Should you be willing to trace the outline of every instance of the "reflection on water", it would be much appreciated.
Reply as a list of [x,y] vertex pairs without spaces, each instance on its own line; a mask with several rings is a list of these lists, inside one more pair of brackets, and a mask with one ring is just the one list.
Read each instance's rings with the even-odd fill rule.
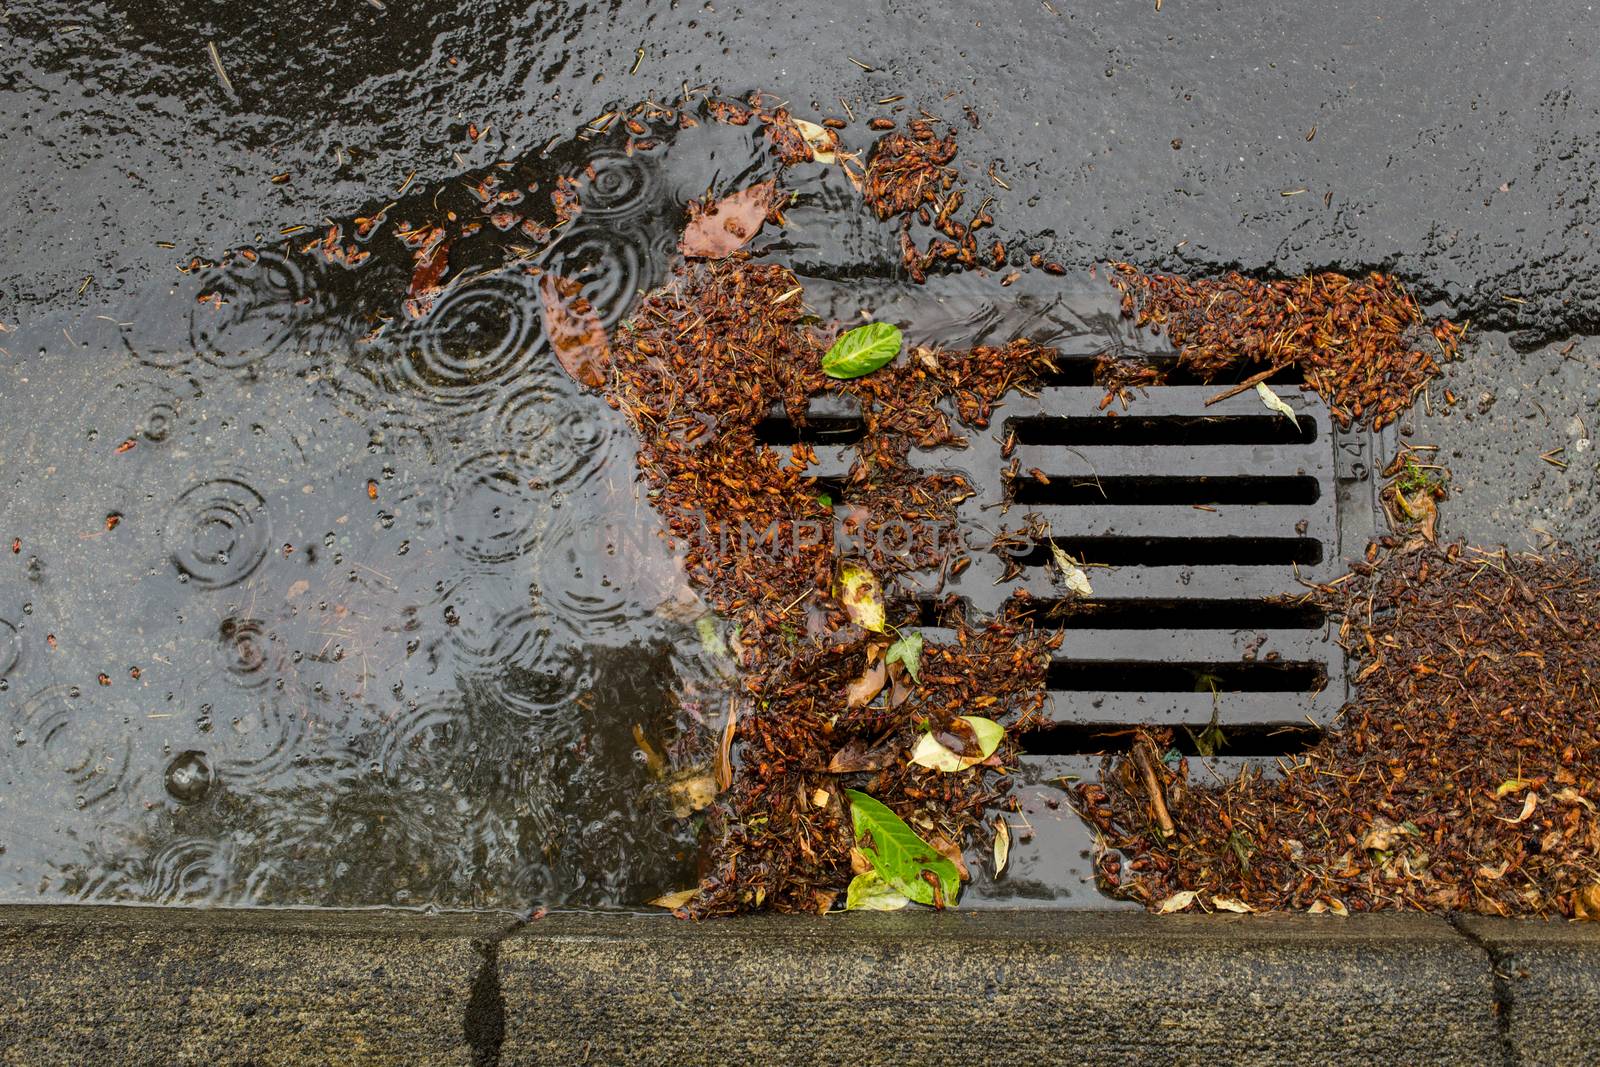
[[[0,898],[504,907],[634,904],[694,877],[694,827],[673,820],[634,736],[636,726],[664,752],[725,682],[704,658],[694,624],[702,615],[633,480],[632,437],[620,416],[561,372],[544,337],[536,272],[575,279],[608,329],[623,323],[639,292],[667,280],[687,199],[772,176],[759,130],[706,125],[617,132],[526,155],[264,243],[218,251],[87,316],[36,317],[5,338],[13,358],[0,369],[0,719]],[[852,320],[863,307],[908,324],[912,339],[971,345],[1026,334],[1098,347],[1115,307],[1104,294],[1071,310],[1060,292],[958,277],[915,289],[895,281],[898,253],[834,171],[789,175],[798,195],[769,248],[810,275],[806,300],[823,315]],[[583,211],[563,222],[548,195],[563,175],[577,181]],[[441,249],[440,269],[423,278],[417,248]]]

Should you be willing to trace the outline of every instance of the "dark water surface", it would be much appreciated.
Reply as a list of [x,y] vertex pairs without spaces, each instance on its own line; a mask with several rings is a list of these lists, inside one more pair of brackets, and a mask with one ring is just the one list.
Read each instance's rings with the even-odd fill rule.
[[[1557,334],[1593,321],[1595,201],[1587,194],[1600,128],[1591,13],[1478,5],[1447,16],[1419,6],[1296,4],[1246,12],[1224,5],[1015,3],[992,9],[907,5],[302,3],[23,3],[0,7],[0,196],[10,207],[0,255],[0,899],[513,907],[633,904],[691,877],[693,829],[673,819],[635,740],[635,727],[662,748],[700,707],[673,697],[722,684],[695,628],[702,617],[634,484],[628,427],[553,366],[526,263],[579,279],[608,327],[665,274],[686,199],[771,173],[749,130],[701,129],[630,158],[609,133],[577,141],[573,131],[619,105],[699,88],[786,93],[803,117],[923,107],[956,123],[973,187],[994,194],[1001,238],[1080,267],[1103,255],[1199,269],[1239,263],[1276,271],[1383,264],[1503,328]],[[770,252],[806,274],[811,305],[843,319],[866,307],[947,343],[1090,333],[1111,307],[1103,291],[969,277],[917,289],[897,279],[892,234],[870,224],[837,174],[812,173]],[[481,213],[474,188],[487,174],[542,187],[515,211],[546,225],[550,182],[594,165],[584,214],[547,245],[490,225],[452,251],[448,286],[420,318],[403,307],[411,260],[392,248],[351,269],[300,249],[375,212],[421,224],[437,209]],[[990,900],[1085,899],[1048,855],[1077,858],[1087,843],[1044,777],[1023,798],[1039,836]]]

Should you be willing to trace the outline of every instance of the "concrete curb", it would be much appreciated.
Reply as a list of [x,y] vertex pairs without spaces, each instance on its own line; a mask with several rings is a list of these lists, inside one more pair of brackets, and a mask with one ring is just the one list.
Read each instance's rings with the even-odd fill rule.
[[1580,926],[1395,915],[1350,917],[1199,916],[1046,912],[768,917],[695,925],[658,917],[555,915],[516,929],[497,917],[384,912],[216,911],[87,907],[0,907],[0,1062],[209,1064],[311,1062],[514,1064],[541,1062],[648,1063],[1162,1062],[1303,1064],[1362,1059],[1412,1063],[1593,1062],[1600,1058],[1600,933]]

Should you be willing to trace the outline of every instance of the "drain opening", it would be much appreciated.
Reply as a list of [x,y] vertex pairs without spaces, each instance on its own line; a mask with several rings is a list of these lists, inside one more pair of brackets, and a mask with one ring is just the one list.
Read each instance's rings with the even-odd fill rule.
[[[1025,753],[1032,756],[1063,756],[1125,753],[1130,749],[1137,732],[1134,727],[1071,723],[1057,723],[1024,733],[1018,739]],[[1241,757],[1266,757],[1292,755],[1306,751],[1320,740],[1321,732],[1307,724],[1253,724],[1223,727],[1222,744],[1211,754]],[[1201,720],[1174,731],[1172,747],[1184,756],[1193,757],[1202,755],[1197,739],[1209,728],[1209,721]]]
[[1046,673],[1049,689],[1100,692],[1153,692],[1184,693],[1203,692],[1210,686],[1220,693],[1241,692],[1305,693],[1318,691],[1327,683],[1324,665],[1316,662],[1280,661],[1174,662],[1055,659]]

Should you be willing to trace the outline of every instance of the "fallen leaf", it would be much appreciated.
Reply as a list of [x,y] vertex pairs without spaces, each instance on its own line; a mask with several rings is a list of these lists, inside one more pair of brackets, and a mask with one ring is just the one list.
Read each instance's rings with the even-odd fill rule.
[[1285,402],[1263,381],[1256,384],[1256,391],[1266,407],[1289,418],[1297,430],[1298,422],[1294,410]]
[[1574,891],[1573,899],[1574,917],[1581,920],[1592,921],[1600,921],[1600,883],[1592,883]]
[[716,658],[725,658],[728,654],[727,645],[718,631],[713,617],[708,615],[700,618],[696,621],[696,630],[701,642],[702,652],[709,657]]
[[865,566],[856,562],[847,561],[840,564],[835,585],[835,595],[843,605],[851,620],[865,629],[879,633],[884,632],[886,620],[882,589],[876,576]]
[[446,269],[451,241],[445,239],[445,232],[440,226],[431,227],[421,245],[414,253],[414,268],[407,295],[412,300],[419,313],[424,313],[430,305],[439,288],[439,282]]
[[1554,795],[1554,799],[1561,802],[1570,804],[1581,803],[1591,811],[1595,811],[1595,805],[1575,789],[1569,786]]
[[1529,781],[1518,778],[1514,778],[1501,783],[1496,790],[1496,797],[1501,798],[1510,793],[1522,790],[1526,788],[1531,784]]
[[1213,896],[1211,902],[1217,910],[1243,914],[1252,913],[1256,910],[1246,903],[1236,898],[1217,896]]
[[675,910],[682,908],[697,897],[700,891],[699,886],[694,888],[666,893],[648,901],[649,905]]
[[1348,917],[1348,909],[1342,902],[1334,898],[1316,900],[1307,910],[1308,914],[1318,914],[1329,913],[1343,917]]
[[682,819],[710,805],[714,800],[718,790],[717,783],[713,775],[702,770],[692,768],[667,781],[667,793],[676,818]]
[[859,848],[852,846],[850,856],[852,874],[857,875],[867,873],[873,870],[871,862]]
[[899,662],[887,663],[889,675],[889,688],[890,692],[888,700],[891,709],[900,707],[910,696],[915,690],[913,683],[904,665]]
[[1372,826],[1363,836],[1360,843],[1362,848],[1367,850],[1392,851],[1397,838],[1412,834],[1408,826],[1396,823],[1380,816],[1374,819]]
[[910,902],[909,898],[885,880],[874,870],[854,876],[847,888],[845,910],[856,910],[894,911],[906,907]]
[[1495,816],[1498,820],[1514,825],[1527,820],[1533,812],[1538,802],[1538,793],[1530,791],[1525,798],[1523,808],[1517,817],[1508,819],[1503,817]]
[[1006,868],[1009,856],[1010,840],[1009,824],[1002,818],[996,821],[993,847],[994,867],[994,874],[997,879]]
[[960,876],[956,866],[919,836],[894,812],[871,796],[856,790],[845,790],[849,799],[855,843],[867,857],[880,877],[913,901],[941,908],[954,905],[960,892]]
[[1437,538],[1438,509],[1433,495],[1429,490],[1423,489],[1418,491],[1409,498],[1397,493],[1398,498],[1406,514],[1418,523],[1418,531],[1425,540],[1433,543]]
[[885,746],[869,749],[865,741],[854,738],[834,753],[827,768],[829,773],[840,774],[882,770],[894,761],[893,747]]
[[850,683],[846,691],[848,709],[864,707],[872,702],[885,686],[888,674],[886,665],[881,661],[867,668],[862,675]]
[[924,640],[920,632],[914,631],[903,635],[889,647],[885,654],[885,661],[889,663],[901,662],[913,681],[920,683],[919,673],[920,657],[923,650]]
[[828,376],[839,379],[853,379],[874,372],[895,359],[901,350],[903,341],[900,329],[891,323],[873,322],[847,331],[838,337],[823,356],[821,364],[823,370]]
[[821,126],[802,119],[790,119],[810,148],[815,161],[822,164],[833,164],[836,160],[836,151],[839,143],[837,134],[833,131]]
[[1157,914],[1170,914],[1184,910],[1191,906],[1198,895],[1196,891],[1185,890],[1174,893],[1161,902],[1157,909]]
[[941,835],[931,835],[927,840],[932,847],[955,865],[962,881],[971,881],[970,872],[965,863],[960,847]]
[[1093,597],[1093,590],[1086,573],[1066,552],[1053,542],[1051,542],[1051,550],[1054,561],[1061,572],[1068,591],[1077,597],[1088,598]]
[[546,336],[559,363],[570,376],[584,386],[597,388],[603,385],[610,354],[605,330],[586,298],[581,296],[581,283],[547,272],[538,279]]
[[1477,873],[1482,877],[1489,880],[1497,880],[1504,876],[1510,865],[1508,861],[1503,861],[1496,867],[1491,867],[1487,865],[1478,866]]
[[728,711],[719,745],[714,767],[715,778],[720,790],[731,789],[734,774],[732,760],[732,746],[736,731],[738,716],[738,705],[736,697],[730,697]]
[[[959,716],[952,725],[953,730],[963,726],[971,735],[970,742],[963,745],[964,752],[958,752],[931,731],[922,735],[913,749],[910,760],[914,764],[932,769],[953,773],[969,768],[989,758],[998,747],[1004,736],[1004,728],[993,720],[977,716]],[[968,739],[948,734],[951,740],[959,743]]]
[[682,254],[689,258],[722,259],[745,245],[760,231],[774,197],[776,184],[770,179],[728,196],[698,211],[691,204],[691,216],[680,243]]

